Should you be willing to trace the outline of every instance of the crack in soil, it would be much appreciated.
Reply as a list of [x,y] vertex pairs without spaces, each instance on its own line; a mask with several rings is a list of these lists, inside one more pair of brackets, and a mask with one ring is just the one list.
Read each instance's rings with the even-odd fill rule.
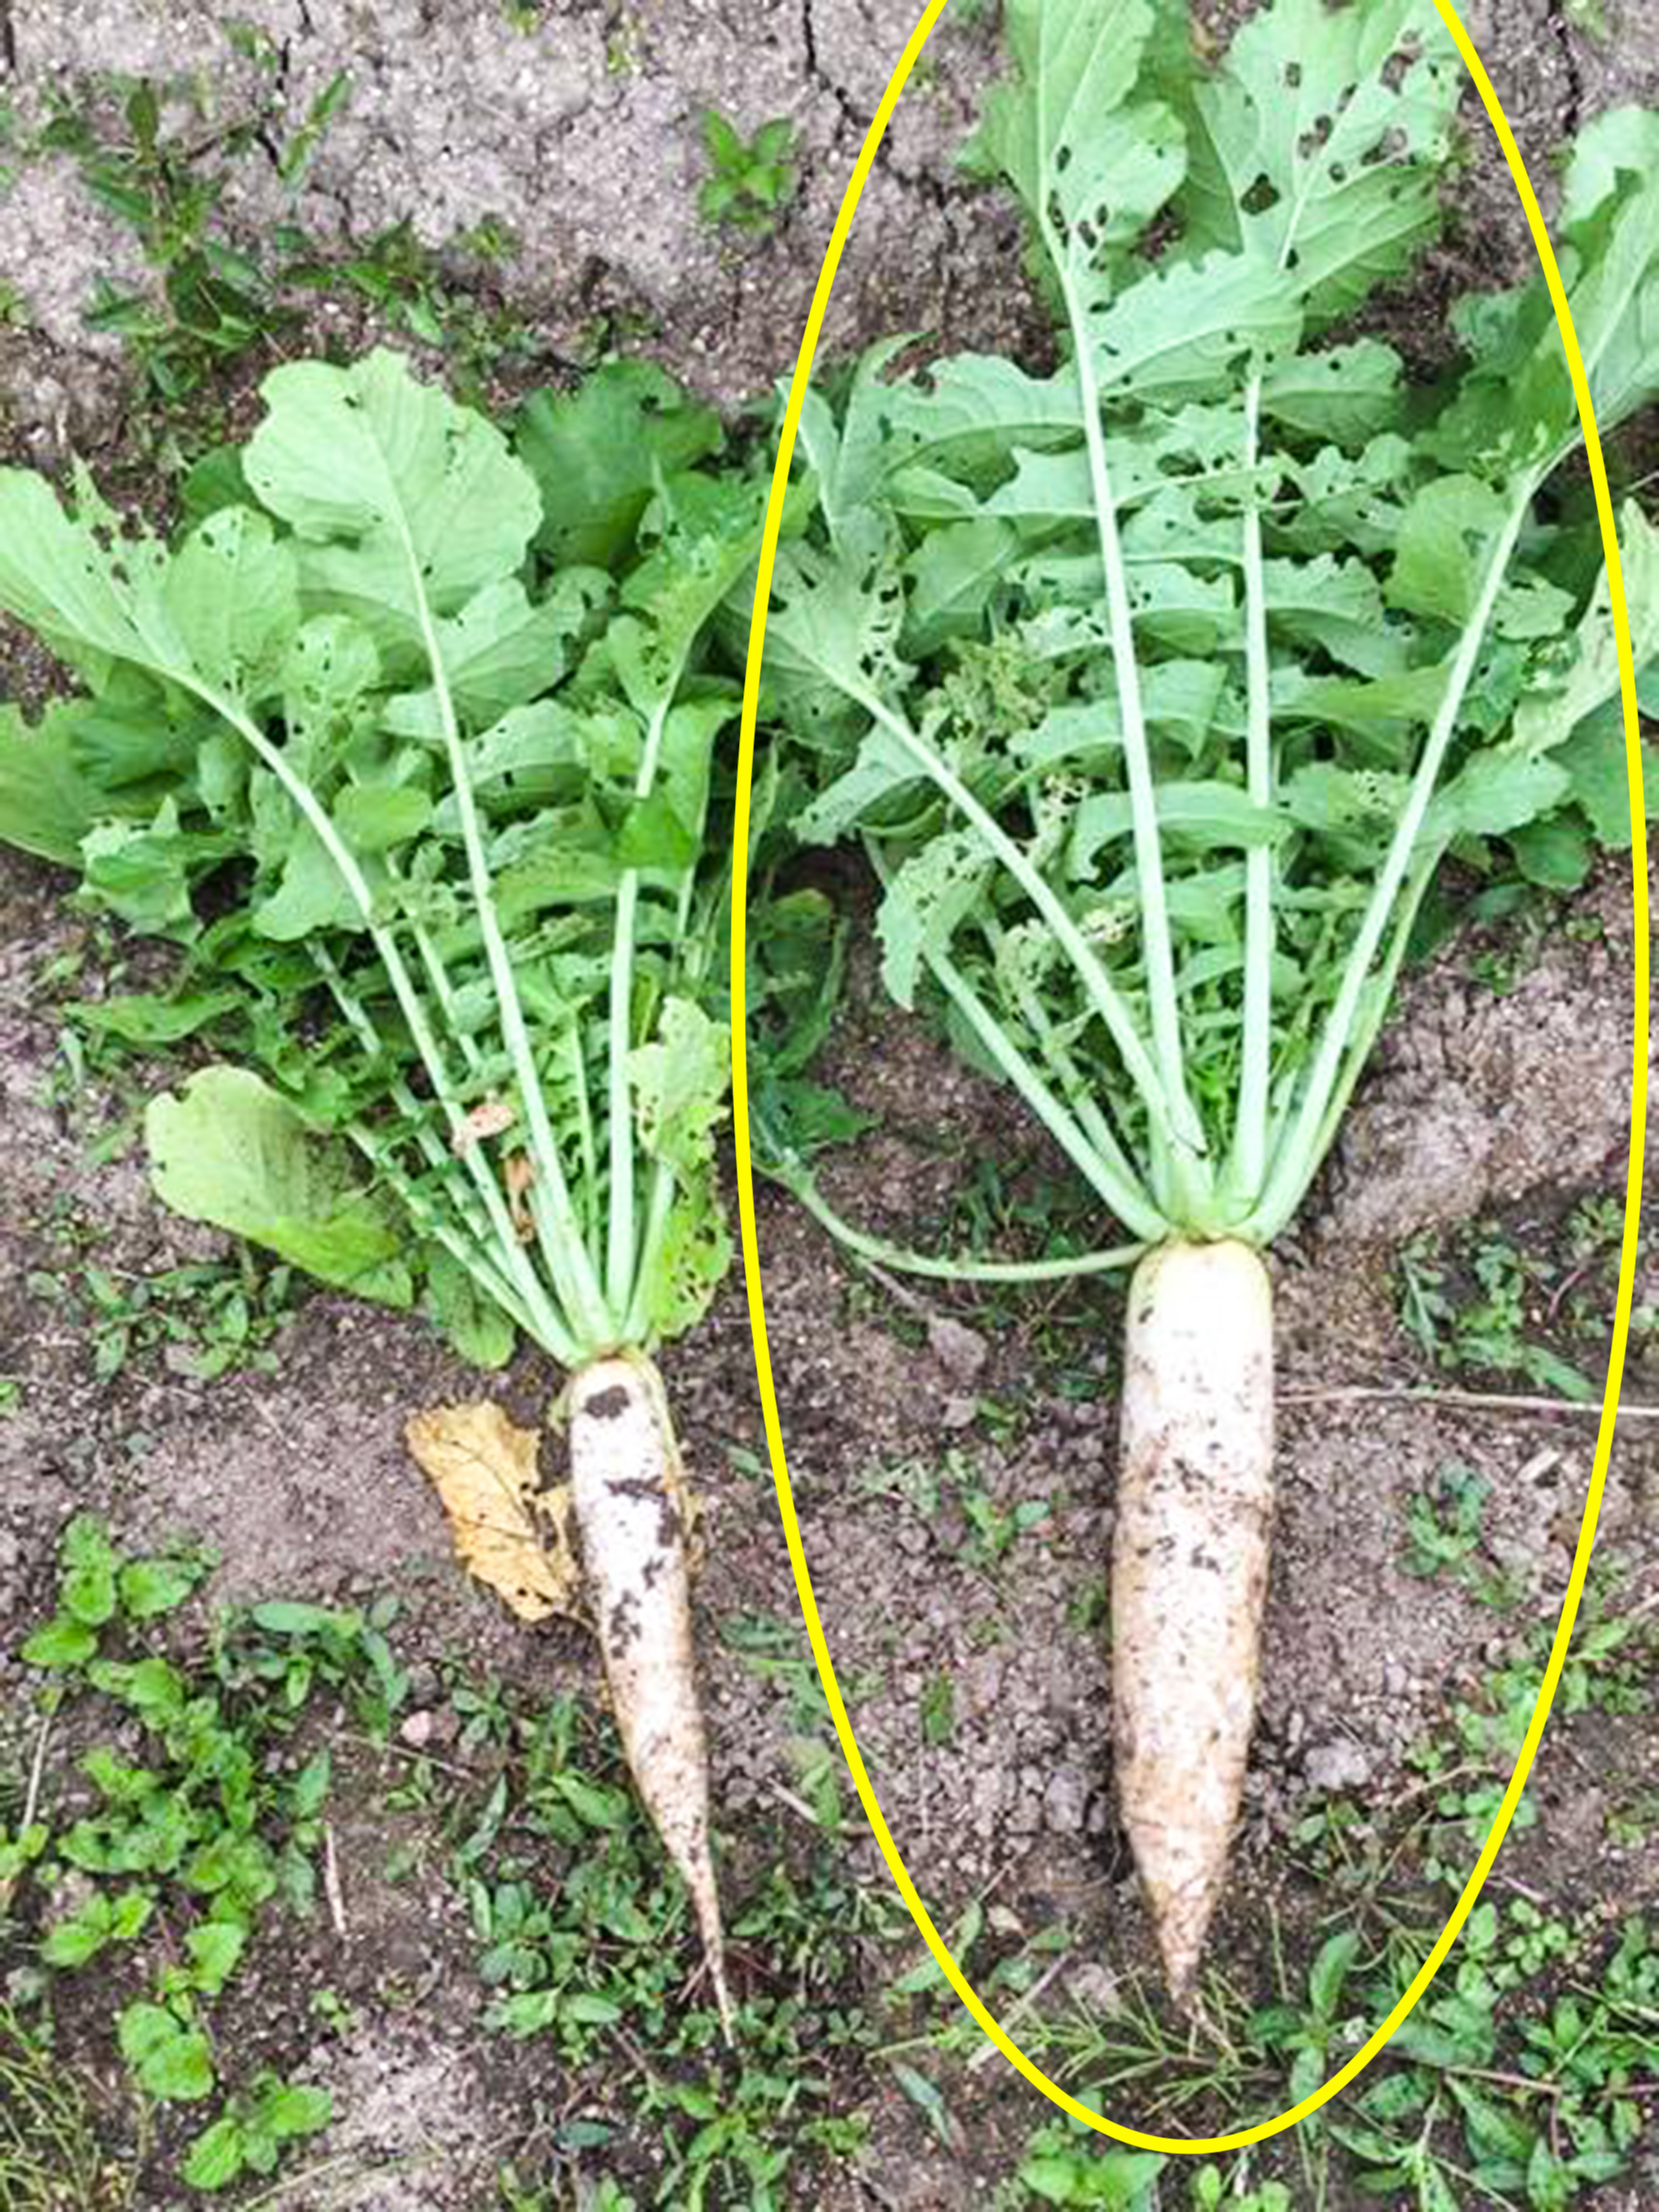
[[[808,80],[834,101],[840,113],[837,142],[849,128],[861,142],[872,120],[819,59],[814,20],[815,0],[802,0],[801,26],[804,56]],[[949,192],[944,182],[927,170],[908,171],[892,155],[890,138],[884,134],[875,156],[874,167],[905,191],[914,191],[943,213],[949,206]],[[860,8],[860,14],[874,38],[877,33],[866,9]]]
[[1546,21],[1562,58],[1567,82],[1568,94],[1562,117],[1562,135],[1569,140],[1576,135],[1580,126],[1584,95],[1584,82],[1574,27],[1567,10],[1566,0],[1547,0]]
[[9,73],[16,75],[19,66],[11,0],[0,0],[0,65]]

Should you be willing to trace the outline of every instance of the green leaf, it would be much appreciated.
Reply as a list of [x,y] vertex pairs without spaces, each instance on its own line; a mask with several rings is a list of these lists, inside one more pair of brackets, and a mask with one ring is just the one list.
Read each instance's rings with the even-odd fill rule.
[[1082,2151],[1060,2150],[1027,2158],[1019,2167],[1019,2181],[1043,2203],[1069,2207],[1100,2208],[1100,2212],[1150,2212],[1154,2185],[1167,2162],[1162,2154],[1115,2151],[1097,2154]]
[[966,830],[945,833],[906,860],[888,883],[878,919],[878,934],[883,948],[883,977],[888,990],[901,1006],[912,1008],[923,966],[930,954],[948,954],[956,931],[982,899],[992,866],[976,833]]
[[0,471],[0,606],[34,632],[52,650],[94,685],[108,674],[111,661],[125,659],[152,665],[144,626],[135,612],[140,592],[154,610],[164,551],[152,538],[119,538],[117,550],[101,543],[97,534],[114,520],[83,473],[76,475],[77,510],[67,513],[46,480],[23,470]]
[[270,519],[245,506],[216,511],[187,536],[167,565],[163,585],[163,602],[188,664],[225,698],[250,706],[274,695],[299,621],[297,577],[291,547],[276,538]]
[[1428,842],[1444,842],[1458,836],[1491,836],[1510,833],[1545,815],[1570,793],[1570,779],[1566,769],[1553,759],[1534,759],[1510,746],[1480,754],[1437,794],[1429,808],[1424,835]]
[[724,1119],[730,1075],[730,1043],[727,1031],[688,1000],[671,997],[664,1006],[655,1040],[634,1050],[629,1065],[641,1144],[647,1157],[661,1161],[688,1182],[706,1172],[714,1158],[714,1132]]
[[343,791],[335,804],[332,818],[346,843],[360,857],[386,853],[417,836],[431,819],[434,805],[426,791],[407,786],[357,785]]
[[1005,35],[1012,65],[1008,81],[994,87],[983,103],[983,120],[963,158],[981,173],[1000,173],[1013,186],[1035,221],[1057,224],[1080,261],[1128,246],[1179,185],[1186,166],[1182,135],[1176,118],[1159,102],[1131,103],[1156,17],[1150,0],[1010,0],[1004,15]]
[[1346,1929],[1328,1939],[1322,1948],[1310,1972],[1309,1997],[1317,2018],[1326,2022],[1334,2020],[1348,1976],[1360,1949],[1360,1938],[1355,1930]]
[[[610,597],[610,580],[597,570],[566,570],[556,578],[543,598],[532,604],[517,577],[484,587],[457,613],[437,624],[437,646],[458,714],[473,726],[488,725],[543,695],[565,676],[576,647]],[[388,727],[436,741],[441,732],[435,693],[429,689],[393,699],[387,715]]]
[[246,1933],[241,1927],[228,1922],[210,1921],[186,1931],[185,1946],[191,1960],[193,1984],[205,1995],[218,1995],[235,1967],[246,1947]]
[[[44,1933],[40,1945],[40,1956],[48,1965],[70,1970],[81,1967],[104,1948],[112,1935],[109,1902],[100,1894],[93,1898],[72,1917],[52,1924]],[[147,1914],[149,1903],[143,1899]]]
[[137,1046],[168,1046],[193,1036],[237,1008],[241,1002],[238,993],[224,989],[165,998],[149,994],[131,994],[94,1001],[75,1001],[68,1007],[80,1027],[94,1034],[112,1036]]
[[644,1289],[647,1341],[669,1341],[690,1330],[702,1318],[731,1266],[733,1249],[713,1175],[706,1170],[700,1179],[677,1192],[660,1240],[650,1261]]
[[425,1309],[459,1356],[485,1370],[500,1370],[511,1359],[518,1334],[511,1319],[478,1291],[467,1270],[443,1247],[434,1247],[428,1255]]
[[1506,515],[1505,503],[1492,489],[1473,477],[1455,476],[1437,480],[1416,494],[1401,526],[1398,552],[1386,592],[1390,606],[1443,621],[1462,629],[1471,617],[1490,551]]
[[276,2084],[258,2108],[263,2124],[279,2142],[319,2132],[332,2118],[332,2098],[328,2091],[306,2084]]
[[1012,526],[994,518],[983,517],[932,532],[905,566],[910,588],[905,629],[906,650],[918,656],[933,650],[951,635],[976,634],[991,595],[1020,550],[1020,538]]
[[630,1825],[631,1814],[627,1799],[620,1792],[603,1788],[567,1771],[555,1778],[557,1793],[587,1827],[605,1832],[620,1832]]
[[192,2141],[181,2171],[185,2182],[193,2188],[211,2191],[227,2186],[240,2176],[244,2164],[244,2133],[240,2122],[228,2113]]
[[326,1801],[331,1781],[331,1759],[329,1752],[325,1749],[313,1754],[295,1777],[292,1787],[292,1807],[296,1818],[304,1820],[316,1817]]
[[61,702],[49,705],[39,725],[30,726],[14,706],[0,705],[0,840],[40,858],[69,866],[78,865],[83,841],[106,805],[74,763],[70,740],[76,709]]
[[252,921],[260,934],[277,943],[296,943],[311,937],[363,927],[363,917],[340,867],[315,830],[305,823],[294,832],[277,889],[253,909]]
[[[1532,750],[1542,751],[1560,744],[1602,708],[1620,700],[1620,675],[1617,631],[1613,615],[1610,581],[1603,571],[1575,637],[1576,653],[1564,682],[1543,684],[1522,702],[1515,717],[1516,738]],[[1659,659],[1659,532],[1633,501],[1626,503],[1619,518],[1620,561],[1634,662],[1638,674]],[[1606,841],[1628,846],[1628,794],[1626,783],[1624,836]],[[1616,719],[1622,742],[1622,707]]]
[[197,1073],[177,1097],[167,1093],[151,1102],[144,1121],[152,1182],[161,1201],[191,1219],[204,1221],[260,1244],[328,1284],[361,1289],[402,1252],[405,1232],[379,1197],[356,1183],[345,1148],[313,1138],[294,1109],[253,1073],[216,1066]]
[[59,1613],[25,1640],[20,1654],[26,1664],[39,1668],[55,1670],[78,1668],[93,1656],[98,1647],[96,1631],[77,1620]]
[[245,450],[244,469],[257,496],[305,542],[301,575],[310,589],[335,595],[375,633],[400,637],[417,631],[423,615],[453,615],[477,591],[514,574],[543,517],[534,481],[491,423],[412,377],[402,357],[382,348],[347,369],[313,361],[291,363],[274,370],[260,387],[268,413]]
[[1377,285],[1399,277],[1439,228],[1438,173],[1447,154],[1463,88],[1462,65],[1449,29],[1422,0],[1367,0],[1364,7],[1332,9],[1322,0],[1271,0],[1234,34],[1222,69],[1192,81],[1190,172],[1179,204],[1194,249],[1212,246],[1244,252],[1262,269],[1287,270],[1316,328],[1358,307]]
[[[1630,781],[1622,711],[1615,708],[1590,715],[1553,756],[1569,777],[1572,799],[1583,809],[1598,842],[1608,850],[1628,851],[1632,842]],[[1645,813],[1650,818],[1659,812],[1659,748],[1644,741],[1640,747]]]
[[1293,349],[1302,330],[1295,289],[1289,278],[1246,256],[1217,252],[1199,260],[1160,264],[1117,295],[1107,309],[1092,314],[1090,328],[1101,353],[1100,380],[1107,397],[1172,405],[1208,398],[1229,388],[1244,362],[1265,364]]
[[59,1603],[70,1617],[94,1630],[112,1619],[116,1608],[116,1586],[114,1572],[110,1564],[101,1562],[72,1568],[59,1583]]
[[206,2038],[200,2030],[186,2027],[172,2010],[153,2003],[138,2002],[128,2005],[119,2015],[118,2038],[120,2050],[144,2090],[162,2101],[194,2102],[210,2093],[215,2076]]
[[264,1601],[252,1608],[250,1617],[256,1627],[269,1634],[304,1636],[338,1634],[361,1624],[357,1615],[299,1601]]
[[1357,448],[1395,424],[1404,392],[1403,362],[1393,348],[1372,338],[1312,352],[1303,352],[1274,363],[1265,374],[1261,406],[1266,418],[1295,436]]
[[638,714],[649,718],[673,698],[685,672],[687,661],[711,615],[751,571],[758,551],[766,505],[764,486],[750,479],[683,475],[665,481],[641,529],[652,549],[629,574],[621,592],[628,613],[611,623],[604,649],[624,695]]
[[712,410],[694,403],[664,372],[649,363],[629,361],[604,363],[573,393],[538,392],[527,402],[514,428],[514,447],[540,487],[544,513],[537,537],[538,548],[553,562],[613,568],[629,550],[659,478],[674,475],[720,450],[723,440],[719,417]]
[[1583,824],[1571,815],[1560,813],[1526,824],[1510,834],[1510,844],[1525,879],[1548,890],[1565,893],[1577,890],[1588,878],[1594,860],[1594,848]]
[[125,1563],[118,1571],[118,1583],[121,1610],[133,1620],[150,1620],[178,1608],[208,1571],[205,1564],[191,1560],[159,1558]]
[[118,1557],[106,1525],[94,1514],[81,1513],[75,1515],[64,1527],[60,1541],[60,1558],[64,1565],[73,1570],[106,1571],[116,1566]]
[[704,109],[701,120],[706,149],[718,168],[727,171],[739,168],[744,161],[746,149],[739,134],[731,121],[714,107]]
[[128,823],[105,822],[89,830],[82,842],[81,860],[87,884],[100,902],[141,934],[165,935],[193,931],[195,920],[191,896],[190,860],[199,852],[201,842],[182,832],[176,801],[167,799],[148,828]]
[[[1170,782],[1161,785],[1156,798],[1160,827],[1172,837],[1191,841],[1198,848],[1237,848],[1276,843],[1287,833],[1291,823],[1284,815],[1256,805],[1237,787],[1220,784]],[[1077,812],[1069,864],[1075,873],[1085,878],[1094,872],[1097,856],[1104,844],[1129,836],[1133,820],[1127,794],[1107,792],[1085,799]]]

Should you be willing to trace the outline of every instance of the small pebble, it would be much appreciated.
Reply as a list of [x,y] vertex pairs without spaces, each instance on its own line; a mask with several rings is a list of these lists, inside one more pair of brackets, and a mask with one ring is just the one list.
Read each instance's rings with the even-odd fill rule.
[[1371,1759],[1359,1747],[1345,1739],[1337,1739],[1309,1747],[1304,1763],[1306,1778],[1311,1787],[1328,1792],[1358,1788],[1369,1782],[1371,1771]]

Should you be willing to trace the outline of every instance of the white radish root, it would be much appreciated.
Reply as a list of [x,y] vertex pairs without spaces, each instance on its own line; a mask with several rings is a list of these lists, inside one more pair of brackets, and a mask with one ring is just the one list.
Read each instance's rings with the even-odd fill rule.
[[575,1375],[569,1389],[571,1493],[582,1562],[617,1722],[636,1790],[692,1897],[722,2024],[730,2041],[733,2017],[726,1978],[720,1912],[709,1842],[709,1793],[705,1735],[696,1684],[690,1591],[687,1493],[662,1387],[654,1368],[641,1357],[615,1356],[594,1362]]
[[1188,2008],[1206,1936],[1224,1878],[1228,1846],[1240,1807],[1257,1691],[1273,1506],[1273,1367],[1271,1284],[1260,1256],[1242,1243],[1163,1245],[1141,1261],[1130,1284],[1119,1482],[1111,1581],[1115,1753],[1120,1807],[1152,1913],[1171,1996]]

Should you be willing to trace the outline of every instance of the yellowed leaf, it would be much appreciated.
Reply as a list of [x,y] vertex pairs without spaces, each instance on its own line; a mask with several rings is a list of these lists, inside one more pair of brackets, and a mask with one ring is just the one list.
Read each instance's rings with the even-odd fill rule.
[[568,1491],[543,1489],[538,1467],[538,1434],[520,1429],[491,1401],[434,1408],[409,1419],[404,1432],[411,1454],[434,1484],[448,1516],[458,1557],[471,1574],[497,1593],[520,1620],[536,1622],[556,1612],[579,1614],[580,1574],[568,1529]]

